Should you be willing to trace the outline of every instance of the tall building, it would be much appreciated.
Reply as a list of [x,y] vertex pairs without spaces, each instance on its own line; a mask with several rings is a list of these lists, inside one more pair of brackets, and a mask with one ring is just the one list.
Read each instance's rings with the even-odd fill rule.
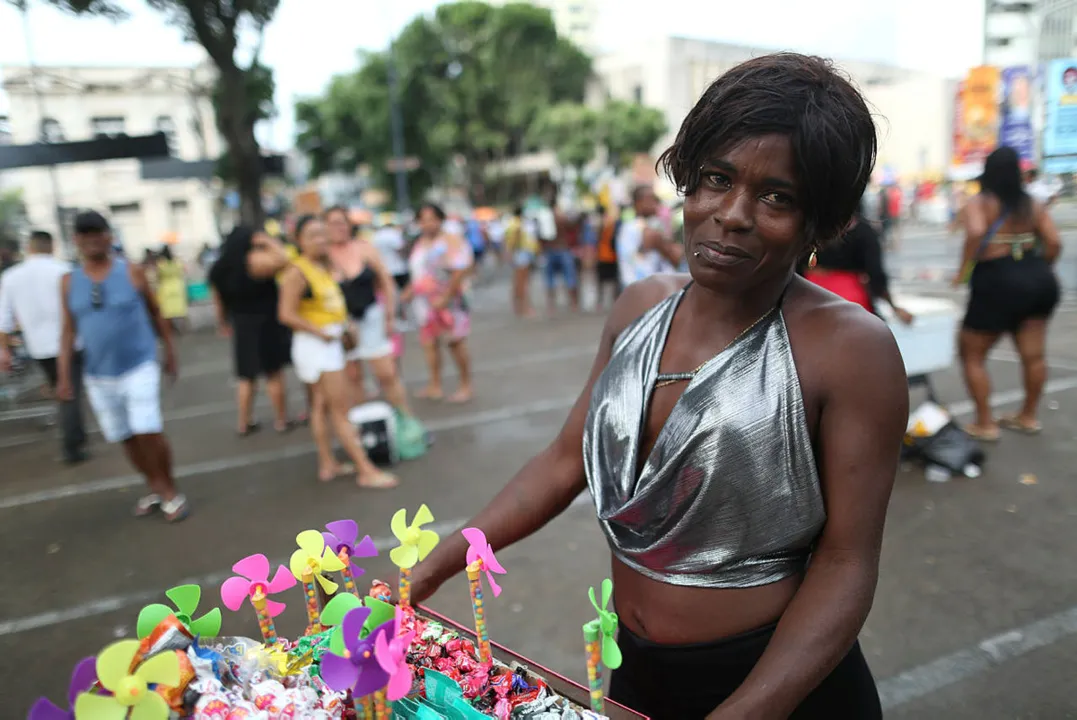
[[1032,66],[1059,58],[1072,57],[1077,51],[1077,0],[985,0],[983,64],[999,67]]
[[[87,140],[103,135],[145,135],[160,131],[166,134],[173,157],[192,161],[220,157],[224,144],[217,132],[212,104],[204,91],[212,83],[213,71],[207,64],[192,68],[82,67],[38,67],[34,74],[25,66],[4,66],[2,88],[7,94],[10,141],[17,144]],[[46,168],[25,168],[4,172],[5,182],[20,188],[32,226],[58,233],[55,206],[73,209],[95,208],[110,218],[117,236],[130,256],[139,256],[147,248],[155,248],[167,241],[175,243],[179,252],[188,256],[204,243],[219,242],[214,213],[215,193],[200,180],[142,180],[140,160],[127,159],[56,166],[58,199]]]
[[534,4],[550,9],[559,33],[567,37],[588,53],[595,53],[597,49],[596,42],[596,33],[599,11],[599,0],[534,0]]
[[[880,146],[877,167],[880,172],[902,177],[912,177],[943,172],[948,167],[952,129],[952,117],[956,83],[940,76],[873,62],[837,60],[838,64],[863,91],[876,116]],[[668,132],[652,150],[652,156],[671,142],[684,118],[711,81],[740,62],[773,50],[674,36],[666,36],[634,44],[631,50],[603,55],[595,63],[596,81],[587,100],[597,105],[609,98],[637,102],[661,109],[667,118]]]

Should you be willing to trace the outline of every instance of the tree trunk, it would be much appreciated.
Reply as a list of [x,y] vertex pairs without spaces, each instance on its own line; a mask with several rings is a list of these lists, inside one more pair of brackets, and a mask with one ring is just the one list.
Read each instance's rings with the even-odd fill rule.
[[219,129],[227,142],[233,172],[240,201],[240,223],[253,228],[261,228],[265,220],[261,197],[262,159],[259,145],[254,132],[254,124],[250,119],[245,78],[242,70],[233,65],[227,68],[219,67],[219,81],[221,89],[217,121]]

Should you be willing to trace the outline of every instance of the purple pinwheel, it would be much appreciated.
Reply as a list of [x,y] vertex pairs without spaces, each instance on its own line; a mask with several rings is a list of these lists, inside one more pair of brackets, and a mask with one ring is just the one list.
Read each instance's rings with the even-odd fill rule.
[[353,696],[358,697],[369,695],[385,687],[389,681],[389,674],[384,670],[375,657],[375,641],[379,633],[385,632],[394,637],[396,624],[395,618],[379,626],[365,639],[358,637],[372,609],[365,607],[356,607],[344,616],[341,626],[345,648],[343,657],[328,651],[322,656],[320,670],[322,679],[328,687],[337,692],[352,690]]
[[[327,532],[322,533],[326,545],[335,555],[339,556],[341,550],[345,550],[349,559],[357,557],[361,558],[374,557],[378,554],[373,540],[367,535],[356,545],[359,531],[357,522],[345,519],[328,523],[326,527]],[[352,560],[353,575],[357,577],[366,572]]]
[[[96,658],[90,657],[82,660],[75,666],[71,678],[68,692],[69,706],[73,707],[76,697],[83,692],[89,691],[97,680],[97,676],[95,668]],[[27,720],[74,720],[74,710],[63,710],[46,698],[42,697],[30,709]]]

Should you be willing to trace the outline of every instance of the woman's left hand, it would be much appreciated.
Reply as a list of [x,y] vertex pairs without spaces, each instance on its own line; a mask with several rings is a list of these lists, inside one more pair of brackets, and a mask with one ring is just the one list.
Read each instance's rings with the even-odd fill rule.
[[450,299],[448,295],[443,295],[434,300],[432,304],[433,309],[440,311],[446,309],[449,305]]
[[395,322],[392,316],[387,315],[385,321],[385,330],[386,336],[391,337],[396,333]]
[[893,310],[899,321],[905,325],[911,325],[914,320],[914,316],[908,311],[902,308],[893,307]]

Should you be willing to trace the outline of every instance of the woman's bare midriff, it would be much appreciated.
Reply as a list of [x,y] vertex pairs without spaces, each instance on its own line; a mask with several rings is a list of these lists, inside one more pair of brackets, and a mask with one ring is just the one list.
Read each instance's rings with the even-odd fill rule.
[[648,578],[614,557],[612,562],[616,609],[621,622],[636,635],[656,643],[674,645],[710,642],[742,633],[776,622],[784,612],[798,589],[803,576],[797,575],[771,584],[745,589],[715,589],[672,585]]

